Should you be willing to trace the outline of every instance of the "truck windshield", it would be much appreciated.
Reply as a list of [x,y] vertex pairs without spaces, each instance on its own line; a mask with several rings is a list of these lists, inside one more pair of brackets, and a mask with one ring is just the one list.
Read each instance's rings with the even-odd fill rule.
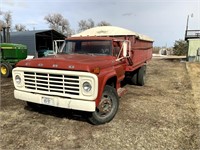
[[112,47],[111,41],[106,41],[98,40],[100,41],[94,40],[69,40],[65,41],[64,45],[60,48],[59,53],[77,54],[87,54],[104,55],[111,55],[111,45]]

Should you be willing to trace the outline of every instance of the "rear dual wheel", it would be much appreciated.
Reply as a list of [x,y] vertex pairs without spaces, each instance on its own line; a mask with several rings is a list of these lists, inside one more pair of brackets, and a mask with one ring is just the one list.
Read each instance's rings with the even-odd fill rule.
[[1,77],[2,77],[6,78],[11,76],[12,72],[12,67],[9,63],[5,62],[1,63]]
[[138,71],[138,75],[137,79],[138,85],[143,86],[145,84],[146,78],[146,65],[142,66]]
[[130,83],[134,85],[138,85],[143,86],[145,84],[146,76],[146,65],[145,65],[141,67],[137,70],[133,72],[131,78]]

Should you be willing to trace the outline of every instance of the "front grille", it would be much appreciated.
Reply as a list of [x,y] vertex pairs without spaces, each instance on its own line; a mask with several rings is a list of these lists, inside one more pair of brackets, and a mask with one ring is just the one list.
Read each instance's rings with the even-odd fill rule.
[[61,93],[65,95],[80,95],[79,84],[80,81],[79,76],[68,75],[64,75],[48,73],[27,72],[24,72],[24,76],[25,88],[37,91],[44,91],[54,93]]

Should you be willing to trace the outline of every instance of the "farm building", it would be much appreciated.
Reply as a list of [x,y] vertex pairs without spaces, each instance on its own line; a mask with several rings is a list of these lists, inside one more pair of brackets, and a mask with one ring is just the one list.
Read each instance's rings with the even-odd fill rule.
[[30,55],[36,57],[41,57],[38,55],[40,55],[47,51],[52,51],[53,49],[53,41],[56,40],[64,40],[65,36],[62,34],[54,30],[35,30],[31,31],[15,32],[11,32],[10,35],[10,42],[13,43],[18,43],[26,45],[28,49],[28,55]]
[[186,40],[188,41],[188,52],[187,57],[188,61],[192,62],[196,61],[200,62],[200,30],[186,30],[185,39]]

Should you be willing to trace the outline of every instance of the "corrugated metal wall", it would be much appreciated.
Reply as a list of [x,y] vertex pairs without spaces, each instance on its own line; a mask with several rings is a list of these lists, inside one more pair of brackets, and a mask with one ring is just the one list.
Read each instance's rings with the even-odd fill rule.
[[11,32],[10,35],[10,41],[13,43],[17,43],[26,45],[28,49],[28,55],[31,55],[37,57],[38,55],[38,51],[42,45],[43,47],[45,46],[51,49],[52,49],[53,40],[62,40],[66,37],[65,36],[61,34],[54,30],[35,30],[33,31],[15,32]]
[[11,38],[10,36],[11,43],[17,43],[26,45],[28,49],[28,55],[34,55],[35,57],[36,53],[36,42],[35,38],[36,40],[35,34],[20,34],[22,35],[15,33],[11,33]]

